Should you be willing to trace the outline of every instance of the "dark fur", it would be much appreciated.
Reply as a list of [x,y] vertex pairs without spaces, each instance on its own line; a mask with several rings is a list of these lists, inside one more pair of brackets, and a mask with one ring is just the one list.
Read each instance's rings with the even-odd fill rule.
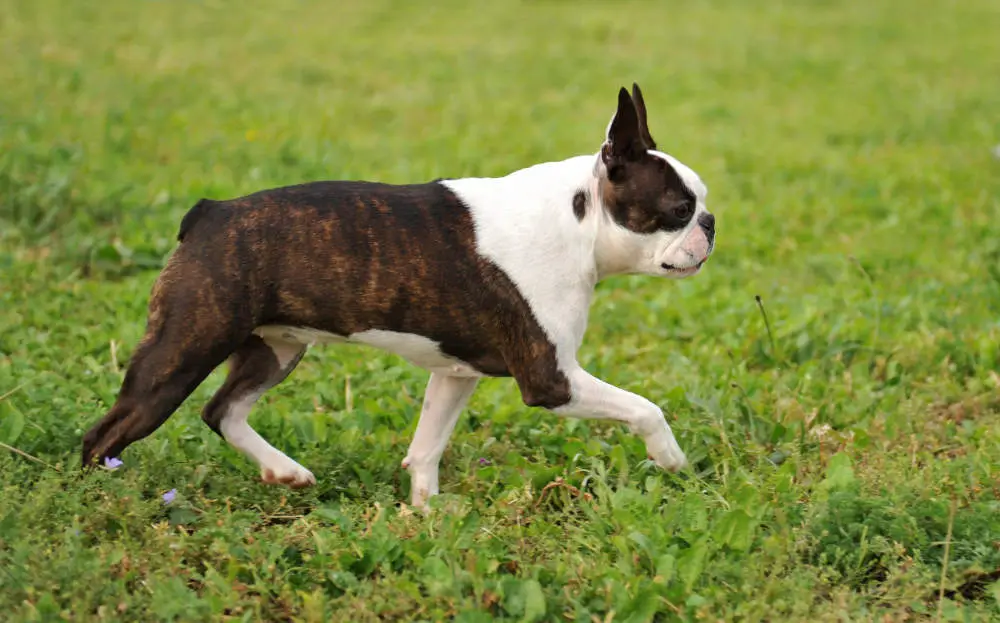
[[574,195],[572,203],[574,215],[576,216],[577,220],[581,221],[585,218],[587,211],[587,203],[586,194],[582,191],[578,191]]
[[115,406],[84,438],[83,462],[118,455],[127,445],[153,432],[215,367],[232,356],[231,375],[204,413],[205,420],[217,431],[221,405],[247,392],[279,382],[285,373],[252,331],[263,324],[309,327],[345,337],[371,328],[417,334],[439,342],[443,352],[465,362],[487,375],[515,377],[528,406],[556,407],[570,400],[568,381],[557,368],[555,351],[518,290],[501,269],[476,253],[473,223],[467,208],[450,190],[438,183],[400,186],[365,182],[318,182],[264,191],[229,201],[201,200],[183,217],[178,237],[182,241],[152,289],[147,332],[133,356]]

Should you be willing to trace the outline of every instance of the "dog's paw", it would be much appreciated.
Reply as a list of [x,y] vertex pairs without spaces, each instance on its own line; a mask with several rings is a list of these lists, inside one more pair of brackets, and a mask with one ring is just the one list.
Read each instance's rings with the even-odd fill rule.
[[680,471],[688,466],[687,458],[670,432],[665,431],[653,436],[647,440],[647,450],[649,459],[655,462],[660,468],[675,473]]
[[439,493],[438,478],[438,470],[436,466],[430,467],[413,464],[408,457],[402,462],[402,467],[410,472],[411,499],[411,506],[425,512],[429,510],[428,500]]
[[310,471],[293,461],[289,460],[289,465],[261,466],[261,479],[265,484],[284,485],[296,489],[312,486],[316,484],[316,480],[314,475]]
[[422,488],[418,489],[414,489],[411,494],[411,506],[420,511],[426,513],[430,511],[429,501],[433,494],[426,488]]
[[676,473],[684,469],[689,465],[685,456],[682,451],[678,456],[671,456],[658,459],[652,455],[648,455],[649,460],[653,461],[660,468],[671,472]]

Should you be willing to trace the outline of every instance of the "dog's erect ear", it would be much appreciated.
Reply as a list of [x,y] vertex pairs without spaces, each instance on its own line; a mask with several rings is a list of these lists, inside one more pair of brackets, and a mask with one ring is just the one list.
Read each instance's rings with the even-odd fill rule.
[[656,146],[655,142],[650,133],[648,125],[646,108],[642,94],[638,84],[633,82],[632,95],[632,99],[637,113],[640,135],[647,149],[655,150]]
[[608,127],[607,137],[601,151],[602,159],[607,167],[610,177],[614,178],[614,171],[627,161],[638,159],[644,151],[643,141],[640,134],[638,113],[627,90],[623,87],[619,90],[618,101],[618,108]]

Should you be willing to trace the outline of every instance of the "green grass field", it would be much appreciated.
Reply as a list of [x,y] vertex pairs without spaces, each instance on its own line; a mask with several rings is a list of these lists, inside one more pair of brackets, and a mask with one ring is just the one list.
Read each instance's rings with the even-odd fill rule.
[[[396,620],[643,621],[827,621],[1000,620],[1000,159],[1000,8],[996,1],[542,2],[292,2],[3,0],[0,4],[0,448],[0,617],[5,621],[357,621]],[[567,420],[523,405],[512,380],[483,381],[444,456],[437,508],[427,518],[408,509],[409,479],[399,467],[415,423],[427,374],[394,357],[355,347],[312,349],[292,377],[262,400],[252,421],[261,434],[317,474],[318,487],[296,492],[259,485],[257,468],[203,425],[198,413],[223,378],[219,369],[157,433],[125,451],[121,468],[80,477],[80,436],[111,405],[144,324],[149,290],[173,243],[181,215],[201,197],[223,198],[307,180],[346,178],[401,182],[467,175],[499,175],[538,162],[598,151],[620,85],[641,84],[657,142],[703,175],[720,231],[716,253],[702,274],[683,283],[622,276],[601,284],[581,360],[592,373],[661,404],[695,468],[675,477],[649,467],[641,441],[617,425]],[[759,294],[771,325],[770,336],[754,297]]]

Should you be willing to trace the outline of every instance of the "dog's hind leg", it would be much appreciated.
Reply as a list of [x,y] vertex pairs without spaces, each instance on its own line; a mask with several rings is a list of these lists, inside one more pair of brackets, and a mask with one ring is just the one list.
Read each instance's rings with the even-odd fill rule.
[[167,263],[152,289],[145,334],[129,361],[128,368],[114,405],[84,436],[82,454],[84,468],[90,467],[94,462],[117,456],[130,444],[149,435],[165,422],[204,379],[250,336],[255,325],[253,313],[242,301],[240,291],[231,287],[231,282],[212,267],[205,267],[205,259],[182,246]]
[[217,433],[259,465],[262,480],[269,484],[284,484],[294,488],[306,487],[317,482],[311,472],[271,445],[248,424],[248,416],[254,404],[267,390],[284,380],[300,361],[306,349],[302,344],[269,336],[252,335],[230,357],[230,371],[226,380],[203,410],[202,419]]
[[96,461],[118,456],[129,445],[151,434],[165,422],[194,390],[233,350],[235,342],[241,341],[230,326],[211,327],[206,324],[201,326],[179,318],[167,321],[154,309],[146,334],[130,360],[124,380],[114,405],[84,436],[82,458],[84,467],[89,467]]

